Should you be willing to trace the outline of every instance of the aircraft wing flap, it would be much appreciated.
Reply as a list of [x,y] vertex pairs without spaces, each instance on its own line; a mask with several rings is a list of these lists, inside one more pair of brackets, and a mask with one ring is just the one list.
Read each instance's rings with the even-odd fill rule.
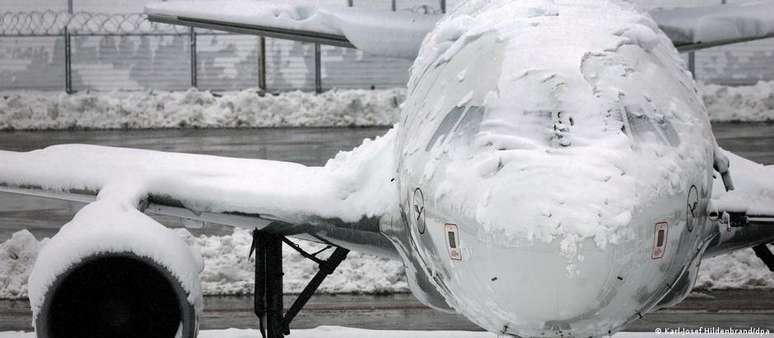
[[145,12],[151,21],[246,34],[250,34],[337,46],[358,48],[372,55],[413,59],[417,54],[424,36],[431,30],[440,16],[436,15],[427,15],[406,11],[397,12],[338,6],[327,6],[301,1],[278,2],[238,0],[213,2],[215,1],[183,1],[159,2],[146,5]]
[[750,2],[700,7],[665,9],[658,9],[650,12],[660,27],[673,42],[679,51],[688,51],[695,50],[723,45],[774,37],[774,1],[752,1]]

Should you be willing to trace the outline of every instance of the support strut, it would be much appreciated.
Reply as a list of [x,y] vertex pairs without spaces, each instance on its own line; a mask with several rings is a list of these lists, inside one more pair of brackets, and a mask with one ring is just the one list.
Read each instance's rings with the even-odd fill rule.
[[[258,319],[260,331],[263,338],[282,338],[290,333],[289,327],[292,321],[312,296],[327,276],[334,272],[350,251],[338,246],[326,261],[315,257],[330,247],[311,254],[306,252],[297,245],[283,236],[260,231],[253,230],[253,241],[250,251],[250,256],[255,252],[255,279],[254,312]],[[318,263],[319,270],[298,296],[286,313],[284,312],[283,293],[282,247],[283,241],[306,258]]]
[[761,259],[769,269],[770,271],[774,272],[774,255],[768,248],[766,244],[760,244],[760,245],[753,247],[753,249],[757,257]]

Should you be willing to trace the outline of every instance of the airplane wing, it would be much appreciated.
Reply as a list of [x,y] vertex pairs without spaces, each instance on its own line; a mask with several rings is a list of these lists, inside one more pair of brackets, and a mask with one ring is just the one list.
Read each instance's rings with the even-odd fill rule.
[[774,1],[754,1],[750,2],[688,8],[662,9],[651,11],[652,16],[678,49],[682,52],[724,45],[774,37]]
[[379,223],[382,217],[391,215],[397,207],[398,191],[392,182],[395,172],[392,147],[394,132],[390,133],[374,141],[368,140],[351,152],[341,153],[322,167],[310,167],[286,162],[218,157],[88,145],[59,145],[29,152],[0,151],[0,192],[21,194],[89,203],[96,200],[111,199],[151,214],[174,216],[192,220],[249,228],[266,229],[286,235],[310,235],[317,240],[393,258],[394,249],[379,232]]
[[[743,158],[727,151],[719,149],[722,158],[727,159],[727,170],[724,162],[722,171],[732,176],[733,180],[717,177],[714,182],[712,197],[709,213],[711,219],[717,220],[719,227],[719,237],[710,246],[705,254],[709,257],[740,249],[751,248],[770,270],[774,272],[774,257],[767,244],[774,243],[774,165],[765,166]],[[727,191],[726,187],[734,188]]]
[[412,59],[416,57],[424,37],[434,26],[440,15],[428,15],[405,11],[396,12],[373,10],[356,7],[334,6],[318,6],[313,3],[300,1],[276,2],[241,0],[231,1],[195,1],[159,2],[146,5],[145,11],[150,21],[264,36],[344,47],[357,48],[374,55]]
[[712,204],[714,211],[719,214],[726,213],[739,218],[731,221],[745,223],[737,225],[742,226],[746,224],[774,226],[774,166],[758,164],[727,151],[723,151],[728,158],[730,163],[729,167],[733,180],[733,190],[727,192],[720,179],[715,179]]
[[[356,48],[373,55],[414,59],[426,34],[432,30],[441,15],[415,13],[408,11],[396,12],[355,7],[327,6],[299,0],[280,2],[245,0],[215,1],[184,1],[159,2],[146,5],[145,11],[150,21],[286,39],[345,47]],[[700,7],[651,10],[650,14],[679,50],[683,52],[730,44],[774,37],[774,1],[756,1],[752,2]]]

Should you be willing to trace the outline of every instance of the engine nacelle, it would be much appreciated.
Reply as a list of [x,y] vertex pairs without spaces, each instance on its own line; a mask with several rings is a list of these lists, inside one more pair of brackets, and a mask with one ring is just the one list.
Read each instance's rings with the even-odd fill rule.
[[202,267],[201,258],[176,234],[134,208],[126,208],[106,202],[95,202],[85,207],[46,244],[39,255],[29,280],[29,292],[36,335],[40,338],[80,338],[125,337],[194,338],[198,333],[198,315],[202,307],[199,276]]

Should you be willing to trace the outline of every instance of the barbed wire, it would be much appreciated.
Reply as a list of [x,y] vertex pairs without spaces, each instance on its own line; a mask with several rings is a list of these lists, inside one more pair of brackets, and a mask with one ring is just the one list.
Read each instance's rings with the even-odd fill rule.
[[68,13],[67,11],[48,11],[10,12],[0,12],[0,36],[53,36],[63,34],[65,26],[72,35],[124,35],[147,34],[182,34],[188,32],[187,27],[152,22],[148,21],[146,15],[140,13],[116,14],[85,12]]
[[[0,37],[29,36],[58,36],[63,34],[65,26],[72,35],[132,35],[155,34],[184,34],[188,32],[188,27],[151,22],[147,20],[147,16],[141,13],[126,13],[118,14],[94,12],[82,12],[70,13],[66,11],[59,11],[48,10],[44,11],[0,12]],[[440,10],[426,5],[422,5],[404,9],[413,12],[425,14],[440,14]],[[197,32],[205,34],[218,34],[216,31],[197,29]]]

